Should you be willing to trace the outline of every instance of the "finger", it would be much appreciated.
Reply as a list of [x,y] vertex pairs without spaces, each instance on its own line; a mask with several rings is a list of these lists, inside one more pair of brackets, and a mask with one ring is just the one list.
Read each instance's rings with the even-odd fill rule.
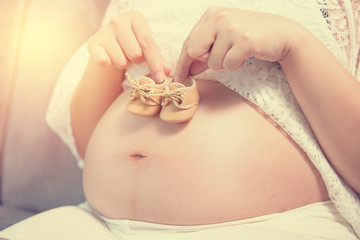
[[111,60],[106,51],[104,48],[96,44],[97,45],[92,45],[88,44],[88,50],[92,58],[99,64],[103,66],[111,66]]
[[164,73],[165,75],[169,75],[171,73],[171,69],[163,60],[162,64],[163,70],[164,68]]
[[[205,13],[194,26],[192,30],[190,32],[187,38],[184,42],[182,48],[175,70],[175,74],[174,81],[182,83],[186,78],[189,74],[189,70],[191,65],[194,60],[191,56],[188,55],[188,46],[189,42],[193,39],[195,35],[197,35],[199,31],[207,20],[207,16]],[[208,53],[198,56],[198,60],[207,61]]]
[[189,55],[185,45],[182,50],[175,70],[175,74],[174,81],[176,82],[180,82],[180,83],[184,82],[187,76],[189,75],[193,76],[198,74],[208,69],[208,65],[207,61],[208,61],[209,54],[208,52],[203,55],[199,57],[197,57],[197,60],[194,59]]
[[[194,55],[193,56],[191,52],[189,54],[189,51],[186,44],[185,44],[180,54],[178,62],[175,71],[175,82],[179,82],[182,83],[186,78],[189,74],[194,75],[195,75],[207,69],[208,67],[209,50],[206,50],[203,54],[199,53],[198,56]],[[192,67],[193,63],[195,63],[194,67]],[[202,62],[201,64],[198,62]]]
[[225,69],[230,70],[235,70],[239,68],[244,64],[245,60],[250,56],[247,55],[249,55],[247,50],[244,50],[247,48],[236,46],[234,46],[230,48],[225,57],[223,61],[223,65]]
[[132,27],[135,34],[137,40],[150,70],[151,74],[156,82],[159,83],[163,82],[165,80],[165,76],[162,61],[163,63],[163,59],[157,46],[153,38],[146,22],[141,20],[136,19],[133,23]]
[[199,74],[203,72],[209,68],[207,62],[199,61],[195,60],[191,65],[189,70],[189,74],[190,76],[194,76]]
[[[215,40],[216,36],[215,32],[213,28],[209,26],[200,26],[197,32],[193,38],[187,40],[184,45],[179,58],[175,73],[175,81],[183,82],[189,74],[190,68],[192,64],[195,60],[202,61],[208,61],[209,53]],[[202,66],[202,71],[204,68]],[[199,68],[196,69],[199,70]]]
[[210,51],[216,39],[216,32],[213,26],[210,26],[210,24],[207,25],[200,26],[200,27],[196,34],[188,41],[187,54],[193,58],[194,59],[199,60],[203,60],[204,55],[211,52]]
[[[194,56],[193,52],[189,51],[189,42],[191,37],[189,37],[184,43],[179,57],[175,71],[175,76],[174,81],[182,83],[186,78],[189,74],[191,65],[195,60],[205,62],[207,62],[209,55],[209,50],[207,50],[202,53],[198,53]],[[194,68],[198,69],[197,67]]]
[[130,61],[126,56],[123,50],[119,44],[116,40],[117,39],[108,39],[110,40],[105,43],[103,43],[103,46],[111,60],[113,66],[120,69],[125,69],[129,66],[130,62]]
[[194,60],[194,59],[189,56],[187,52],[187,48],[185,44],[182,49],[175,69],[175,74],[174,81],[182,83],[186,78],[189,74],[189,70],[191,65]]
[[133,31],[131,27],[131,25],[122,25],[118,27],[118,28],[116,36],[118,42],[122,48],[126,56],[130,61],[134,63],[138,63],[142,62],[143,58],[143,54],[139,44]]
[[194,26],[190,32],[186,40],[185,39],[185,44],[187,41],[187,43],[193,40],[196,35],[197,37],[197,35],[199,31],[203,26],[206,23],[207,19],[207,15],[205,14],[203,15],[202,15],[200,19],[198,21]]
[[156,83],[161,83],[165,80],[166,76],[163,65],[164,60],[163,59],[159,52],[161,51],[155,46],[151,46],[153,47],[148,47],[143,50],[144,54],[144,57],[152,75]]
[[223,63],[223,61],[227,53],[231,47],[231,43],[229,41],[222,37],[218,37],[215,41],[210,51],[210,53],[208,59],[208,67],[214,70],[220,70],[224,68]]

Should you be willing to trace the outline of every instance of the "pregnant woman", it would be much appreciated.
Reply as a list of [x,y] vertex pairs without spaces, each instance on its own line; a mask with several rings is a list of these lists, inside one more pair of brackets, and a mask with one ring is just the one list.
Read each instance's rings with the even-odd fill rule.
[[[356,192],[360,192],[360,104],[359,66],[356,55],[359,50],[359,33],[354,30],[358,20],[359,4],[354,1],[318,3],[314,1],[177,1],[125,1],[115,0],[110,2],[102,26],[76,54],[66,67],[56,87],[47,118],[48,122],[70,147],[83,168],[83,179],[86,202],[76,207],[63,207],[46,212],[12,226],[0,235],[6,237],[16,236],[20,239],[47,239],[43,236],[60,236],[67,229],[71,229],[68,239],[218,239],[356,239],[360,231],[360,203]],[[194,75],[200,99],[194,116],[188,121],[174,124],[163,121],[157,114],[147,117],[131,114],[127,107],[136,89],[125,78],[126,71],[131,78],[141,80],[145,74],[154,81],[150,88],[166,85],[169,78],[181,85]],[[350,39],[349,45],[341,45],[336,38],[340,34],[334,22],[345,15],[352,20],[341,34]],[[54,225],[48,219],[67,219]],[[340,8],[342,15],[334,15]]]

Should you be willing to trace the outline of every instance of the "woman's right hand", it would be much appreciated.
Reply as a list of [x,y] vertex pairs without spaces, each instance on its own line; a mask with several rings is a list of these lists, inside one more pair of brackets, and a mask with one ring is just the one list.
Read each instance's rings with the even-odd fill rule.
[[159,49],[154,40],[147,24],[145,17],[137,11],[130,11],[113,18],[110,23],[99,29],[88,41],[88,49],[93,60],[97,63],[103,66],[108,66],[119,69],[126,69],[132,64],[139,64],[145,61],[146,62],[155,81],[161,83],[170,72],[170,68],[164,64],[164,60],[160,53]]

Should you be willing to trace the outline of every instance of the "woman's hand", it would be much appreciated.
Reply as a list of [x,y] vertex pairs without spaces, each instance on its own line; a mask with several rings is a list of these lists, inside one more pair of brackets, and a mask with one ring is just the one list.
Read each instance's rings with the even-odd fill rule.
[[126,69],[131,64],[138,64],[146,61],[152,75],[157,82],[162,82],[166,75],[170,73],[170,69],[166,66],[157,46],[148,27],[146,20],[143,15],[142,15],[136,11],[130,11],[113,18],[111,22],[104,26],[91,37],[88,41],[88,49],[91,55],[92,59],[100,65],[113,67],[119,69]]
[[209,68],[216,70],[224,69],[233,70],[240,68],[248,57],[255,57],[262,60],[274,61],[278,61],[284,58],[290,47],[290,36],[297,31],[303,31],[302,27],[291,20],[284,17],[265,13],[246,11],[238,9],[225,8],[221,7],[210,7],[200,19],[194,27],[185,41],[178,62],[175,73],[176,77],[176,81],[182,82],[189,75],[196,75]]
[[175,73],[177,81],[183,81],[188,74],[195,75],[208,68],[215,69],[226,69],[231,70],[239,68],[248,57],[255,57],[262,60],[273,61],[279,61],[294,95],[306,117],[321,147],[330,163],[346,182],[356,191],[360,194],[360,151],[359,147],[360,141],[360,111],[360,101],[359,97],[360,85],[358,81],[314,35],[299,24],[285,17],[263,13],[216,7],[210,7],[195,26],[186,40],[183,47]]

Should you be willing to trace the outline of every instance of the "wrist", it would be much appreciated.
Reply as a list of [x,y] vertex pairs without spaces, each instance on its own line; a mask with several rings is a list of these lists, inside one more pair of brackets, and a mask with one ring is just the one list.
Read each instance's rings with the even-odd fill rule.
[[297,27],[291,29],[289,36],[287,40],[287,43],[284,49],[284,53],[283,57],[279,61],[279,62],[283,68],[295,63],[297,59],[302,51],[306,51],[314,40],[316,40],[315,36],[312,35],[310,31],[309,31],[298,23],[296,23]]

